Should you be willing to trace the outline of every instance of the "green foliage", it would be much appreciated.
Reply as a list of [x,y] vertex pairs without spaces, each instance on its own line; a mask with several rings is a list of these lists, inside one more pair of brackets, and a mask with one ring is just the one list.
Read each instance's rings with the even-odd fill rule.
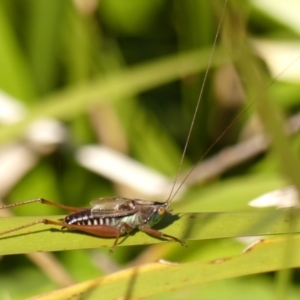
[[[262,58],[258,59],[249,42],[249,37],[257,39],[269,36],[271,42],[281,42],[281,36],[299,37],[294,28],[282,24],[279,17],[269,16],[255,8],[254,1],[238,1],[230,0],[225,10],[225,15],[183,167],[193,166],[243,108],[254,100],[254,104],[208,154],[206,158],[223,149],[239,142],[239,135],[245,131],[256,109],[274,142],[271,152],[242,164],[204,183],[196,184],[172,203],[171,207],[178,218],[166,217],[156,228],[187,241],[187,248],[137,232],[123,239],[112,255],[107,254],[114,239],[104,239],[73,232],[62,232],[57,228],[41,224],[13,232],[0,238],[0,298],[22,299],[47,292],[51,293],[38,299],[80,299],[81,294],[87,299],[112,299],[124,297],[162,299],[221,299],[235,299],[243,293],[243,299],[296,299],[299,292],[299,274],[293,269],[300,266],[299,247],[299,237],[295,234],[300,232],[297,210],[285,211],[249,209],[247,202],[267,191],[284,186],[288,182],[297,184],[298,160],[295,149],[299,144],[291,145],[282,134],[283,122],[277,116],[292,113],[299,105],[299,85],[294,82],[274,82],[267,88],[271,81]],[[29,0],[25,2],[12,0],[0,2],[0,88],[26,106],[27,114],[21,122],[0,128],[0,145],[16,142],[21,144],[28,125],[38,118],[53,118],[62,122],[69,133],[62,146],[50,155],[44,155],[30,172],[19,181],[5,197],[5,204],[41,197],[71,206],[86,207],[91,199],[123,193],[130,198],[130,190],[91,172],[78,165],[74,154],[82,146],[99,143],[113,147],[146,166],[173,178],[177,169],[199,93],[223,6],[223,1],[152,1],[132,1],[114,0],[90,1],[91,7],[86,6],[88,2],[72,1],[50,0]],[[0,219],[0,232],[43,218],[59,219],[63,212],[56,208],[35,204],[16,208],[12,211],[18,215]],[[234,238],[259,235],[276,238],[266,239],[242,253],[247,246]],[[30,256],[36,252],[53,252],[54,258],[60,265],[48,264]],[[69,279],[65,281],[51,271],[61,269]],[[175,263],[154,263],[162,258]],[[63,289],[67,282],[73,285]],[[276,272],[276,276],[270,276],[269,272]]]

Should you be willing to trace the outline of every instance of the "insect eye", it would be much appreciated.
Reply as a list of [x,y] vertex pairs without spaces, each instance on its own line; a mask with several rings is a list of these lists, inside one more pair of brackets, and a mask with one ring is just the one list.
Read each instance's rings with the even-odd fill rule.
[[163,215],[165,212],[165,208],[163,207],[159,207],[158,212],[159,215]]

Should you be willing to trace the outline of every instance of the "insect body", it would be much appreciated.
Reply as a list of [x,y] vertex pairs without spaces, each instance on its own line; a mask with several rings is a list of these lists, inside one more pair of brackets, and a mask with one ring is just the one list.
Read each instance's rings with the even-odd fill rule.
[[159,237],[169,238],[184,245],[184,242],[175,237],[163,233],[151,227],[160,221],[167,211],[169,202],[155,202],[137,199],[132,199],[120,197],[112,198],[100,198],[91,202],[92,209],[79,208],[62,205],[42,198],[35,199],[23,202],[0,207],[3,208],[13,207],[36,202],[63,208],[72,212],[64,218],[58,221],[43,219],[6,231],[0,233],[2,235],[24,228],[29,227],[41,223],[62,226],[63,229],[77,230],[101,237],[115,237],[115,240],[110,250],[111,254],[118,241],[120,236],[129,233],[136,228],[151,235]]
[[63,226],[67,228],[73,228],[70,226],[80,226],[80,230],[96,235],[110,237],[116,237],[115,241],[110,251],[112,252],[113,249],[117,244],[119,237],[124,234],[129,233],[134,229],[138,228],[140,230],[155,236],[163,237],[167,237],[179,242],[183,245],[185,243],[175,237],[165,234],[152,228],[151,227],[160,221],[163,217],[167,210],[168,202],[154,202],[137,199],[131,199],[120,197],[115,197],[113,198],[101,198],[91,202],[92,208],[74,213],[65,217],[63,221],[67,224]]

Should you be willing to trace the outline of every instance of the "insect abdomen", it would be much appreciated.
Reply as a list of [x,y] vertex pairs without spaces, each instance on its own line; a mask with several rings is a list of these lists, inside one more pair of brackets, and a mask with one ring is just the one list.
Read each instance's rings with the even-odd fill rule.
[[93,216],[90,209],[76,213],[74,213],[66,217],[64,221],[68,224],[73,225],[99,226],[103,226],[103,225],[107,226],[118,227],[121,223],[125,223],[129,225],[130,227],[134,228],[135,226],[135,215],[123,217],[103,217]]
[[70,215],[65,218],[65,222],[68,224],[77,225],[86,225],[90,226],[95,225],[93,226],[101,225],[112,226],[116,226],[116,218],[110,217],[96,217],[91,214],[91,210],[86,210],[81,212],[75,213]]

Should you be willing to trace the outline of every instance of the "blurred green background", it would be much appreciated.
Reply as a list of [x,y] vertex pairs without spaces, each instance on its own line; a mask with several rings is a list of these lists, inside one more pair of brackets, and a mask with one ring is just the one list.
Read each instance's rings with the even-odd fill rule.
[[[5,204],[41,197],[72,206],[86,207],[90,200],[98,197],[119,195],[137,197],[148,197],[94,173],[79,165],[75,157],[76,151],[86,144],[99,144],[106,145],[165,175],[172,181],[175,176],[202,84],[206,67],[222,11],[223,1],[189,0],[181,1],[159,0],[107,0],[71,1],[49,0],[1,0],[0,5],[0,89],[26,106],[28,112],[23,124],[1,127],[0,140],[3,146],[10,142],[24,143],[24,133],[28,124],[41,117],[51,117],[62,122],[68,136],[51,153],[40,157],[38,163],[2,197]],[[192,167],[245,106],[254,89],[238,63],[245,56],[236,49],[236,42],[242,38],[267,79],[264,84],[272,103],[281,110],[283,115],[290,116],[299,109],[299,78],[282,75],[268,89],[267,86],[279,72],[272,74],[268,72],[279,58],[270,52],[266,59],[257,52],[269,50],[259,41],[267,41],[272,49],[291,59],[284,67],[293,61],[289,45],[292,40],[296,53],[300,48],[299,40],[300,26],[290,24],[288,12],[270,9],[286,1],[266,2],[266,9],[256,1],[230,1],[227,5],[216,48],[216,53],[205,85],[199,110],[182,169]],[[131,265],[140,260],[142,264],[162,257],[177,262],[198,261],[238,254],[246,246],[234,240],[192,241],[187,249],[172,244],[156,246],[152,249],[145,246],[119,247],[111,257],[106,249],[56,252],[53,257],[67,275],[63,280],[42,270],[31,256],[19,255],[0,257],[0,299],[20,299],[56,289],[72,281],[79,282],[115,271]],[[285,185],[288,180],[280,173],[275,153],[255,155],[241,164],[193,186],[172,207],[177,212],[225,211],[248,210],[247,202],[262,193]],[[244,299],[273,299],[275,279],[274,273],[228,280],[201,286],[202,299],[219,299],[218,289],[223,293],[223,299],[237,299],[242,292]],[[260,132],[261,127],[251,107],[205,157],[210,157],[227,147],[239,143],[242,139]],[[16,215],[39,215],[64,214],[60,209],[39,205],[29,205],[14,209]],[[162,299],[198,299],[200,287],[165,294]],[[295,272],[287,299],[296,299],[299,287],[299,274]],[[299,149],[299,140],[294,137],[292,149]],[[186,66],[184,71],[180,71],[181,63]],[[290,11],[297,9],[288,4]],[[129,70],[137,71],[133,76]]]

